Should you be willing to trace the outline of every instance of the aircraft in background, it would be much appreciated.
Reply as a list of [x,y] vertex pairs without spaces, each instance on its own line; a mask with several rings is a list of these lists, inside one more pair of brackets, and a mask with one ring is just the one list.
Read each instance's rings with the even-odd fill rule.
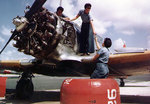
[[119,44],[115,46],[117,47],[114,47],[115,52],[118,53],[138,53],[147,51],[147,49],[143,48],[131,47],[127,47],[124,40],[120,39],[119,38],[117,44]]
[[[18,97],[23,98],[28,98],[32,96],[34,89],[32,79],[34,73],[51,76],[90,76],[93,71],[94,71],[96,63],[94,62],[91,63],[79,61],[84,58],[90,58],[93,56],[81,56],[77,53],[78,51],[78,33],[80,29],[72,23],[63,20],[54,14],[49,12],[41,6],[47,1],[45,0],[35,0],[35,1],[31,8],[26,13],[24,17],[16,17],[14,20],[14,24],[17,26],[12,35],[0,53],[2,53],[5,48],[9,42],[13,39],[17,42],[13,46],[19,49],[17,50],[26,54],[31,55],[35,57],[35,59],[23,60],[0,60],[0,69],[7,69],[12,70],[18,72],[23,72],[17,84],[16,89],[16,93]],[[123,80],[129,76],[145,74],[150,74],[150,51],[146,50],[142,51],[135,51],[122,53],[111,54],[109,60],[109,64],[108,62],[110,72],[108,77],[120,78],[121,80],[120,85],[123,86],[125,84]]]

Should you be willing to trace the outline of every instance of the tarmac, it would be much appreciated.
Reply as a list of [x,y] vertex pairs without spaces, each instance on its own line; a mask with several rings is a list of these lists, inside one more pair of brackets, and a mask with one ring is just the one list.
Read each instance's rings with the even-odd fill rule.
[[[8,78],[6,86],[6,95],[5,99],[1,100],[0,103],[1,104],[60,104],[60,88],[62,83],[64,79],[69,78],[67,77],[53,77],[37,75],[34,79],[33,77],[33,82],[35,91],[31,99],[25,100],[20,100],[15,97],[15,89],[17,78]],[[150,104],[150,75],[146,75],[142,76],[130,77],[129,78],[125,80],[125,87],[120,87],[120,90],[121,104]],[[79,77],[72,77],[74,78],[78,78],[79,80]],[[116,81],[119,83],[119,80]]]

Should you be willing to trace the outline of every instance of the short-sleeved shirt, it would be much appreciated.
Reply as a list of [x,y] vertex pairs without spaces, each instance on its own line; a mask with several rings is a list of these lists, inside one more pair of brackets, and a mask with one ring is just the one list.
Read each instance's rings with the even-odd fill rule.
[[69,17],[64,14],[63,13],[61,17],[66,18],[67,18]]
[[98,59],[96,60],[99,62],[104,63],[108,63],[109,58],[109,54],[110,54],[108,49],[105,47],[101,48],[100,50],[98,50],[97,54],[99,54],[100,55]]
[[80,10],[78,14],[80,17],[81,15],[81,18],[83,22],[83,23],[87,23],[91,21],[92,19],[89,13],[88,14],[83,11],[85,10]]

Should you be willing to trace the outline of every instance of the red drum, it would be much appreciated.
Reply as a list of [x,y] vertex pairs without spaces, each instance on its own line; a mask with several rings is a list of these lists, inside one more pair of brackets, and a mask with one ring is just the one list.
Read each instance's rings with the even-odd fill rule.
[[60,100],[60,104],[120,104],[120,95],[118,83],[113,79],[107,78],[109,79],[67,79],[62,83],[61,90]]
[[8,78],[4,77],[0,77],[0,99],[5,97],[6,89],[6,79]]

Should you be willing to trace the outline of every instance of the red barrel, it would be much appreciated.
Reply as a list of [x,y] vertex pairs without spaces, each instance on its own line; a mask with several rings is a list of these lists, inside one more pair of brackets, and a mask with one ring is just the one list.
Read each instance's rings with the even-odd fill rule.
[[5,97],[6,89],[6,79],[8,78],[4,77],[0,77],[0,98],[1,98]]
[[107,79],[67,79],[62,83],[61,90],[60,100],[60,104],[120,104],[120,95],[118,83],[113,79],[109,79],[109,78]]

